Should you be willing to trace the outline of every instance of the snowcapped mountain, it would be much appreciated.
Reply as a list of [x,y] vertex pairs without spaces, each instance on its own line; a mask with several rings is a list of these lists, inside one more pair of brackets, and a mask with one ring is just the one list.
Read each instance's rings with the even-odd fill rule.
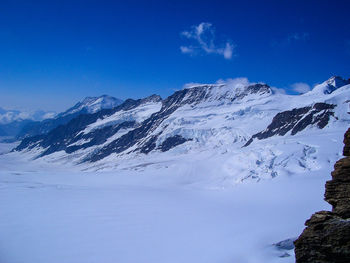
[[193,169],[204,173],[215,170],[212,174],[218,173],[222,175],[221,180],[228,180],[232,182],[239,182],[245,180],[258,180],[284,175],[327,169],[329,162],[338,158],[341,147],[341,139],[350,122],[350,117],[348,113],[350,97],[350,82],[337,77],[333,77],[303,95],[287,95],[274,92],[268,85],[260,83],[250,83],[245,79],[222,82],[216,84],[194,85],[178,91],[164,100],[155,95],[139,100],[128,100],[113,109],[104,109],[91,114],[80,115],[46,134],[24,139],[15,150],[21,154],[42,160],[67,164],[74,164],[81,169],[101,170],[120,169],[165,169],[169,167],[175,167],[184,174]]
[[95,97],[87,97],[66,111],[64,112],[59,114],[58,117],[65,117],[63,116],[71,115],[77,113],[94,113],[98,111],[103,109],[107,109],[115,107],[121,104],[123,101],[119,99],[106,95],[101,95],[103,96]]
[[121,104],[122,100],[106,95],[104,95],[97,97],[88,97],[79,102],[75,105],[66,111],[59,114],[53,118],[48,119],[40,122],[29,123],[23,127],[17,136],[20,138],[28,137],[46,133],[60,125],[63,125],[69,122],[69,121],[82,114],[89,114],[94,113],[103,109],[109,109],[117,106]]
[[338,76],[334,76],[332,77],[326,81],[320,84],[316,85],[310,93],[314,93],[329,94],[336,90],[337,89],[343,86],[350,84],[350,79],[346,80]]

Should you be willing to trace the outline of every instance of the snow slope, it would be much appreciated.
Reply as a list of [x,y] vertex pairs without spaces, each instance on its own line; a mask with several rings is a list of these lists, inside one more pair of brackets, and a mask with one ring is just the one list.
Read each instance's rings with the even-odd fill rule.
[[[84,263],[88,262],[163,263],[181,262],[186,263],[225,262],[253,263],[268,262],[291,263],[295,261],[292,251],[277,250],[272,244],[298,235],[303,228],[303,223],[315,210],[328,209],[328,204],[322,200],[325,182],[330,176],[326,172],[320,173],[307,172],[302,176],[278,177],[273,180],[242,184],[233,186],[218,180],[225,175],[219,164],[208,169],[213,163],[203,164],[201,168],[191,165],[191,160],[187,160],[186,165],[180,166],[173,164],[164,169],[154,166],[146,170],[142,167],[114,172],[80,172],[71,167],[48,163],[42,160],[28,162],[20,156],[0,155],[0,208],[2,212],[0,219],[0,262],[13,263],[31,262],[42,263]],[[282,258],[287,253],[291,256]]]

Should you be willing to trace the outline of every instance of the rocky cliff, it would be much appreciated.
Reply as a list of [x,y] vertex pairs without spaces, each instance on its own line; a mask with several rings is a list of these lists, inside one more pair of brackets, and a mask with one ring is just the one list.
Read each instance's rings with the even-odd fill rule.
[[332,205],[332,211],[321,211],[314,214],[305,223],[306,227],[301,235],[295,242],[296,263],[346,263],[350,262],[350,128],[345,134],[344,142],[345,146],[343,152],[345,157],[336,162],[332,176],[332,180],[326,182],[325,200]]

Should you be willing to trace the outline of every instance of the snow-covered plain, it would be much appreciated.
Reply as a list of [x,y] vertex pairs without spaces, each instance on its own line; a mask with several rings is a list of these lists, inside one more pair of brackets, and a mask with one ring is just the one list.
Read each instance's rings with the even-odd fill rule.
[[[56,263],[99,263],[120,262],[124,263],[173,262],[234,262],[238,263],[269,262],[294,262],[293,251],[287,251],[291,257],[281,257],[286,251],[277,250],[272,244],[285,239],[298,236],[302,231],[304,222],[313,212],[330,207],[323,200],[324,184],[330,177],[331,164],[323,169],[314,171],[305,169],[305,173],[278,177],[257,183],[251,180],[238,184],[227,178],[226,170],[211,166],[220,159],[207,162],[203,162],[202,158],[187,159],[187,163],[182,165],[177,161],[160,166],[154,164],[108,172],[81,172],[73,167],[51,164],[39,159],[35,161],[29,161],[22,155],[14,153],[0,156],[0,263]],[[341,153],[341,140],[333,138],[334,147],[338,147]],[[3,153],[15,145],[0,144]]]

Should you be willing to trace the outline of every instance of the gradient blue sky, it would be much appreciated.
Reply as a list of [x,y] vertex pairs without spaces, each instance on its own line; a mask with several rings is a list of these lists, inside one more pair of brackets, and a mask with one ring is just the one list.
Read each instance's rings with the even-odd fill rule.
[[[212,83],[220,79],[246,77],[253,82],[263,82],[292,92],[291,84],[298,82],[304,82],[311,86],[334,75],[349,77],[350,61],[350,1],[290,1],[286,0],[266,1],[104,1],[1,1],[0,10],[0,108],[39,109],[61,111],[85,97],[107,94],[123,99],[143,97],[155,93],[165,97],[189,82]],[[211,24],[198,40],[194,27],[204,22]],[[234,47],[232,57],[224,57],[223,51],[227,44]],[[191,49],[193,53],[182,53],[180,47]]]

